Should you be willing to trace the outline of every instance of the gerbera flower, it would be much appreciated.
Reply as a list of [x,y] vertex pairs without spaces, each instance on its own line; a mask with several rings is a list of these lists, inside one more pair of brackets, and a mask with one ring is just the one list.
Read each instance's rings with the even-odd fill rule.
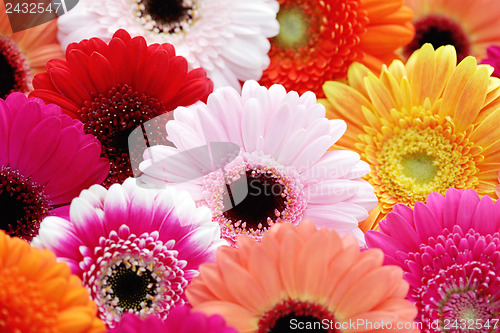
[[218,224],[211,222],[209,209],[197,207],[186,192],[178,193],[170,188],[159,191],[144,189],[137,186],[134,179],[128,179],[123,185],[115,184],[107,190],[103,186],[95,185],[84,191],[71,204],[69,221],[58,217],[49,217],[43,221],[38,237],[33,240],[34,246],[48,248],[55,252],[59,259],[68,263],[74,274],[78,275],[98,306],[100,318],[112,328],[125,312],[129,312],[144,316],[153,314],[165,318],[172,306],[185,303],[184,289],[197,273],[198,265],[212,259],[215,248],[221,243]]
[[369,250],[361,252],[354,238],[349,235],[341,239],[336,232],[325,228],[318,230],[312,222],[305,220],[297,228],[290,224],[275,225],[259,244],[247,236],[238,237],[238,248],[222,247],[217,250],[217,262],[200,266],[200,276],[196,277],[188,287],[186,293],[194,309],[210,314],[220,314],[240,332],[289,332],[296,321],[306,321],[317,326],[326,323],[327,327],[322,327],[324,332],[337,332],[349,322],[362,322],[368,324],[350,328],[349,332],[373,331],[368,326],[376,323],[388,328],[411,322],[417,313],[415,307],[404,299],[408,290],[408,284],[402,278],[402,270],[396,266],[382,266],[383,256],[380,250]]
[[77,6],[59,20],[59,39],[64,46],[85,38],[98,37],[106,41],[111,37],[111,32],[123,27],[134,36],[144,36],[148,43],[170,43],[174,45],[178,53],[186,58],[191,68],[204,68],[216,87],[231,86],[239,90],[241,81],[260,78],[264,69],[269,66],[269,58],[267,54],[270,48],[268,38],[278,35],[279,25],[276,19],[276,15],[279,6],[276,0],[191,0],[108,0],[104,3],[100,1],[90,0],[80,0]]
[[349,70],[349,85],[336,82],[327,82],[324,87],[327,100],[322,101],[327,107],[328,117],[346,119],[350,125],[346,135],[338,142],[339,146],[357,151],[372,167],[367,179],[374,186],[380,203],[363,224],[362,230],[374,228],[395,203],[400,203],[412,206],[417,201],[424,201],[430,192],[444,193],[448,188],[475,188],[480,195],[494,195],[494,187],[498,184],[497,173],[500,168],[499,158],[500,150],[500,129],[497,125],[500,116],[499,79],[490,77],[490,68],[486,66],[477,66],[474,57],[465,58],[457,67],[455,49],[451,46],[444,46],[435,51],[429,43],[413,54],[405,66],[398,60],[384,68],[379,78],[369,73],[367,68],[356,63]]
[[64,56],[63,51],[57,40],[57,25],[56,21],[51,21],[47,23],[21,32],[13,33],[10,25],[5,6],[4,1],[0,0],[0,98],[4,98],[12,92],[16,91],[20,92],[27,93],[32,89],[32,79],[34,74],[41,72],[45,70],[45,63],[50,59],[61,58]]
[[96,317],[97,309],[95,303],[90,300],[87,292],[81,285],[80,279],[70,273],[69,267],[63,263],[57,263],[55,255],[47,250],[40,250],[32,247],[24,241],[16,237],[11,238],[0,229],[0,297],[0,332],[51,332],[72,333],[76,332],[87,333],[104,331],[104,324]]
[[486,51],[487,57],[481,61],[482,64],[486,64],[491,65],[494,69],[494,71],[492,75],[496,77],[500,77],[500,46],[496,45],[492,45],[488,47]]
[[[413,210],[403,205],[395,206],[393,212],[388,214],[386,219],[380,223],[380,232],[370,231],[366,234],[368,247],[380,247],[386,255],[386,263],[400,265],[405,272],[404,279],[410,283],[409,299],[417,305],[419,312],[417,320],[423,324],[422,332],[439,332],[444,331],[465,332],[465,329],[455,329],[463,324],[477,332],[498,332],[497,321],[500,315],[500,202],[494,203],[487,195],[480,199],[478,194],[473,190],[461,190],[449,189],[444,197],[437,193],[431,193],[427,199],[427,203],[417,202]],[[474,328],[469,324],[473,322]]]
[[234,328],[227,326],[224,320],[221,316],[216,314],[211,316],[207,316],[200,312],[193,312],[189,306],[178,306],[173,309],[164,321],[154,316],[149,316],[143,319],[138,316],[131,314],[125,314],[115,328],[108,330],[108,333],[146,333],[157,332],[180,333],[192,333],[196,332],[209,333],[238,333]]
[[[147,183],[173,183],[182,178],[187,182],[178,185],[188,190],[199,204],[207,206],[211,209],[214,221],[220,224],[223,237],[233,244],[239,234],[247,234],[260,239],[272,224],[286,222],[298,224],[304,216],[315,220],[318,226],[327,226],[343,233],[354,233],[361,242],[363,237],[357,223],[367,217],[367,211],[377,205],[372,186],[359,178],[369,172],[369,165],[359,160],[359,154],[348,151],[326,151],[345,133],[346,127],[344,120],[326,120],[324,107],[316,102],[314,94],[309,92],[300,96],[295,92],[287,93],[282,85],[275,85],[268,89],[248,80],[243,86],[242,95],[230,87],[221,88],[210,95],[207,104],[200,103],[187,108],[176,108],[173,119],[166,124],[168,138],[176,147],[157,146],[151,147],[149,159],[140,166],[145,175],[140,179]],[[241,148],[233,160],[212,172],[204,173],[199,154],[194,153],[192,162],[179,167],[165,167],[165,160],[175,154],[193,151],[214,142],[234,143]],[[193,175],[193,182],[186,181]]]
[[388,63],[397,57],[395,51],[412,40],[414,32],[411,22],[412,12],[399,0],[326,0],[322,1],[312,0],[279,0],[280,8],[277,18],[280,24],[280,33],[271,40],[271,48],[270,53],[271,63],[264,73],[260,82],[267,86],[277,83],[284,85],[287,90],[294,90],[300,93],[312,91],[318,96],[323,97],[322,85],[325,81],[345,78],[349,65],[355,61],[360,61],[378,74],[383,63]]
[[213,87],[212,82],[207,78],[203,69],[187,70],[187,64],[184,58],[176,55],[173,46],[168,44],[146,46],[146,41],[141,37],[131,38],[125,30],[118,30],[108,44],[97,38],[70,45],[66,50],[67,61],[48,61],[47,72],[35,76],[33,83],[35,89],[30,95],[61,106],[65,113],[82,121],[86,132],[95,135],[103,145],[103,155],[111,161],[111,171],[105,182],[106,187],[117,182],[122,182],[133,174],[129,153],[129,149],[140,150],[145,144],[143,139],[136,147],[130,145],[129,134],[143,123],[174,109],[178,106],[186,106],[207,98]]
[[472,7],[470,0],[405,0],[405,4],[414,11],[415,36],[412,42],[403,48],[403,52],[407,57],[426,43],[430,43],[436,48],[445,45],[453,45],[456,49],[459,62],[468,55],[481,59],[485,57],[487,47],[492,44],[500,44],[500,2],[493,0],[474,0]]
[[17,236],[29,241],[38,233],[40,223],[46,215],[66,215],[71,201],[82,190],[94,184],[102,182],[109,170],[109,162],[101,157],[100,144],[94,137],[83,132],[82,123],[62,114],[60,108],[54,105],[45,105],[41,100],[34,98],[29,99],[21,93],[12,93],[4,100],[0,99],[0,210],[2,214],[0,221],[0,228],[13,236]]

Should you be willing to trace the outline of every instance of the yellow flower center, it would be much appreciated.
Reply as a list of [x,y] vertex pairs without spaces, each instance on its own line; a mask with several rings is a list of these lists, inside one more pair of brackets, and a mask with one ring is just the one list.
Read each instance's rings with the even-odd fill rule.
[[405,176],[409,178],[414,179],[416,183],[425,184],[423,183],[428,183],[434,179],[436,175],[437,169],[436,165],[433,157],[425,154],[419,153],[410,154],[402,158],[403,172]]
[[441,119],[436,115],[426,115],[424,110],[420,117],[408,117],[401,120],[398,127],[391,125],[385,127],[382,133],[373,139],[366,138],[362,141],[369,143],[364,151],[374,151],[371,159],[377,161],[371,172],[370,181],[374,186],[385,208],[389,209],[396,202],[413,206],[416,201],[425,201],[428,194],[432,192],[445,193],[448,188],[466,188],[473,187],[478,184],[476,162],[481,157],[477,154],[481,151],[469,141],[467,133],[455,133],[453,121],[449,118]]

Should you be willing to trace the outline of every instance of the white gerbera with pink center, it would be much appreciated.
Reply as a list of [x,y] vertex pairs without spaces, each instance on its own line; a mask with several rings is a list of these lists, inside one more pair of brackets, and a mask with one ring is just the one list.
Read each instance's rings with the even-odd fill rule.
[[191,68],[203,67],[216,87],[231,86],[239,90],[241,86],[240,81],[245,81],[250,79],[259,80],[264,70],[269,66],[270,60],[268,54],[270,47],[269,38],[276,36],[279,31],[279,24],[276,18],[279,7],[278,1],[274,0],[110,0],[103,1],[91,0],[79,0],[78,4],[70,11],[58,19],[58,38],[64,48],[73,42],[96,37],[108,42],[117,29],[125,29],[133,36],[143,36],[148,43],[170,43],[174,45],[177,54],[185,57]]
[[[246,81],[240,94],[232,88],[220,88],[210,95],[206,104],[200,103],[187,108],[179,107],[174,112],[174,119],[166,124],[168,138],[176,147],[154,146],[149,149],[140,167],[144,174],[139,181],[149,184],[174,184],[189,191],[198,204],[209,207],[212,212],[212,218],[220,224],[222,237],[234,245],[238,235],[246,234],[258,239],[275,223],[291,223],[297,225],[304,218],[313,220],[318,227],[330,227],[342,234],[353,233],[362,244],[364,237],[357,224],[368,217],[368,211],[376,206],[377,200],[372,186],[360,178],[369,172],[369,165],[362,161],[357,153],[345,150],[328,150],[346,131],[346,123],[342,120],[330,120],[325,117],[325,110],[311,91],[300,96],[295,92],[286,92],[282,85],[274,85],[268,89],[253,81]],[[220,161],[213,161],[214,151],[214,143],[230,142],[240,149],[219,168],[208,169]],[[199,147],[212,147],[212,159],[204,164],[204,153]]]
[[140,316],[153,315],[166,318],[171,308],[185,303],[186,299],[184,291],[193,277],[199,274],[198,267],[202,263],[214,260],[215,249],[226,242],[220,239],[219,225],[211,221],[210,211],[204,207],[197,208],[194,202],[187,192],[179,192],[171,188],[160,190],[145,189],[137,186],[135,180],[129,178],[122,185],[114,184],[107,190],[99,185],[95,185],[84,191],[70,204],[70,221],[57,217],[49,217],[43,220],[38,236],[31,242],[35,247],[51,249],[60,260],[69,264],[73,273],[79,276],[98,307],[100,317],[108,326],[113,327],[125,313],[135,313]]

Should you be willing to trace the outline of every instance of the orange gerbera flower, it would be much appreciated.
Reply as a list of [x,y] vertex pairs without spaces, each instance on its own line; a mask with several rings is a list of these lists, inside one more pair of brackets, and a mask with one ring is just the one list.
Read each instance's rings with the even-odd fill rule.
[[0,332],[11,333],[23,332],[52,333],[78,333],[105,332],[105,326],[97,317],[97,307],[89,298],[88,292],[82,285],[78,277],[71,275],[69,265],[62,263],[58,263],[54,254],[48,250],[40,250],[32,247],[26,242],[18,238],[11,238],[0,229]]
[[470,56],[458,64],[454,47],[449,45],[434,50],[431,44],[426,44],[410,57],[406,65],[396,60],[377,77],[361,64],[353,64],[349,70],[347,84],[336,82],[326,82],[324,88],[327,100],[320,100],[327,107],[327,117],[345,119],[348,123],[347,132],[335,145],[357,152],[373,167],[366,179],[374,186],[380,204],[370,212],[370,217],[360,225],[362,230],[374,229],[395,204],[400,203],[412,207],[416,201],[425,201],[429,192],[444,194],[448,188],[464,189],[469,188],[475,189],[480,195],[495,197],[495,187],[498,183],[497,174],[500,167],[500,79],[491,77],[492,67],[476,64],[476,59]]
[[404,53],[407,57],[426,43],[431,43],[435,48],[449,44],[455,46],[459,62],[469,54],[481,60],[486,57],[486,50],[489,45],[500,44],[500,1],[492,0],[405,0],[405,4],[414,11],[415,37],[413,41],[404,48]]
[[15,91],[26,93],[32,90],[31,82],[34,75],[45,70],[45,63],[49,60],[55,58],[63,58],[64,54],[57,40],[57,25],[56,20],[19,32],[13,34],[6,11],[4,1],[0,0],[0,98],[4,98],[12,92]]
[[203,264],[200,268],[200,273],[187,288],[187,296],[194,308],[208,314],[221,314],[228,323],[240,332],[271,333],[294,332],[294,327],[300,331],[313,328],[327,332],[371,332],[384,328],[390,331],[413,332],[412,322],[417,313],[416,306],[404,299],[410,286],[402,277],[402,270],[396,266],[382,266],[383,254],[378,249],[361,252],[354,237],[349,235],[341,239],[336,232],[324,228],[319,230],[309,221],[303,221],[298,227],[288,224],[278,224],[272,227],[259,243],[247,236],[239,236],[236,248],[224,246],[217,250],[215,263]]
[[309,90],[320,96],[324,96],[320,86],[326,81],[345,77],[349,65],[355,61],[359,61],[378,73],[383,63],[388,63],[397,57],[395,51],[413,40],[412,11],[402,5],[404,0],[279,0],[280,8],[277,17],[280,24],[280,34],[271,40],[270,58],[271,62],[269,68],[264,72],[260,83],[268,87],[275,83],[283,84],[287,90],[294,90],[301,94]]

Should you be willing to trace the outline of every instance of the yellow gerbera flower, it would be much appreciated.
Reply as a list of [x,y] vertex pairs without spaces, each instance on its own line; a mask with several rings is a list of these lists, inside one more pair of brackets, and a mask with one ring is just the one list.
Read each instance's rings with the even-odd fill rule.
[[326,106],[328,118],[344,118],[348,123],[347,133],[335,145],[357,151],[373,168],[366,178],[374,187],[380,203],[360,226],[363,231],[377,227],[378,223],[392,208],[395,203],[402,203],[412,207],[416,201],[425,201],[430,191],[444,194],[447,188],[473,188],[481,195],[495,196],[495,187],[498,183],[497,174],[500,167],[500,79],[491,77],[492,67],[477,64],[475,58],[469,56],[457,65],[456,51],[453,46],[442,46],[435,51],[431,44],[426,44],[410,57],[406,65],[397,59],[388,67],[384,66],[379,78],[372,74],[361,63],[351,66],[348,73],[348,84],[336,82],[326,82],[323,87],[327,99],[320,101]]
[[15,333],[19,332],[26,333],[34,332],[39,333],[96,333],[105,331],[105,326],[97,317],[97,306],[89,299],[89,295],[78,277],[70,274],[70,267],[64,263],[58,263],[54,254],[48,250],[40,250],[32,247],[26,242],[18,238],[11,238],[0,229],[0,332]]

